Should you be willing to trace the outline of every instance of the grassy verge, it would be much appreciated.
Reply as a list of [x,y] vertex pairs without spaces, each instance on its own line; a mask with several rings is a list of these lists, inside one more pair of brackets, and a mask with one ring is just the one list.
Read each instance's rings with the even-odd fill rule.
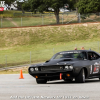
[[75,25],[57,26],[38,27],[26,28],[8,29],[4,29],[0,30],[0,67],[11,66],[23,64],[27,63],[40,62],[50,59],[54,54],[61,51],[72,50],[77,46],[78,50],[79,49],[83,46],[86,48],[84,49],[91,49],[96,51],[99,52],[99,50],[100,42],[99,44],[100,38],[100,24],[98,23],[96,24],[89,24]]

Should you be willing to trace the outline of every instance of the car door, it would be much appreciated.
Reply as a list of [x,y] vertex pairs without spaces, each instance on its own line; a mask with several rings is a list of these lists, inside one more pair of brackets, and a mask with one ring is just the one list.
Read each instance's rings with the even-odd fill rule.
[[88,53],[88,58],[90,65],[89,69],[90,69],[89,73],[90,71],[90,76],[96,76],[100,75],[100,56],[95,52],[91,52],[93,51],[89,52]]

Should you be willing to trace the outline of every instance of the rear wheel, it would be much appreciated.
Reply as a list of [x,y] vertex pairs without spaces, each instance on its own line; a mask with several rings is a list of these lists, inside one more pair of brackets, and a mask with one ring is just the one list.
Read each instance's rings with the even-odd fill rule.
[[75,79],[76,82],[80,83],[84,83],[85,81],[85,73],[84,69],[82,69],[79,74]]
[[46,84],[47,82],[47,80],[43,79],[36,79],[36,82],[39,84]]

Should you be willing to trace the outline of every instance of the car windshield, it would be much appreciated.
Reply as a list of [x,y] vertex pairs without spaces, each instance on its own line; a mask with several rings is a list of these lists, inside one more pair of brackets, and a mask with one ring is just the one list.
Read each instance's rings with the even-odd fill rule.
[[83,59],[87,59],[86,54],[81,52],[61,52],[63,53],[56,54],[53,59],[57,59],[66,58],[72,58]]

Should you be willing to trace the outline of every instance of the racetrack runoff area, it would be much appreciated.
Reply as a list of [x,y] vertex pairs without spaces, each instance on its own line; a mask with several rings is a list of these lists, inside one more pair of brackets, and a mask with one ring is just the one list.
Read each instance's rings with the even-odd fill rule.
[[6,75],[0,75],[0,100],[99,100],[100,96],[100,82],[98,78],[89,80],[86,80],[86,83],[75,83],[74,81],[70,83],[69,82],[67,83],[62,80],[56,81],[51,81],[46,84],[37,84],[34,78],[28,74],[23,74],[24,78],[25,79],[19,79],[19,74],[8,74]]
[[27,64],[35,63],[39,62],[43,62],[50,59],[55,53],[62,51],[72,50],[76,47],[77,47],[79,51],[83,45],[86,50],[92,49],[91,50],[97,51],[99,54],[100,50],[100,23],[81,23],[81,24],[63,25],[52,26],[34,27],[13,28],[0,29],[0,38],[1,36],[0,43],[0,68],[3,67],[13,66]]

